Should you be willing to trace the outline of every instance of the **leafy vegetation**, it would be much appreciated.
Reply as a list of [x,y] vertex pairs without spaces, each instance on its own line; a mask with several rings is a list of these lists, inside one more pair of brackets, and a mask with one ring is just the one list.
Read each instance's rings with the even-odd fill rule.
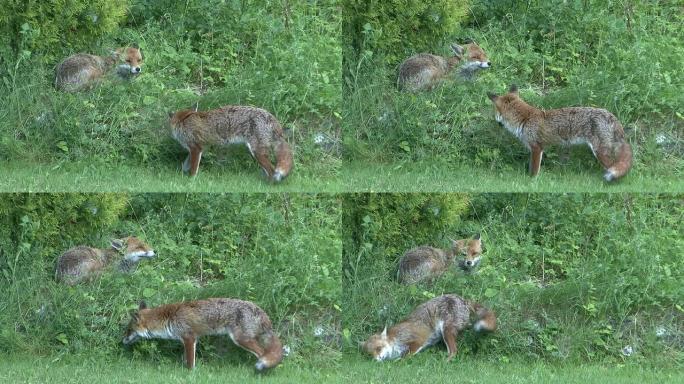
[[[121,346],[122,332],[129,319],[129,313],[143,298],[152,306],[179,301],[211,297],[233,297],[254,301],[269,314],[277,331],[292,351],[287,361],[308,364],[333,364],[338,354],[338,343],[341,243],[339,236],[339,203],[336,198],[311,195],[163,194],[126,195],[89,194],[6,194],[0,197],[4,231],[0,234],[0,290],[4,293],[0,305],[0,351],[59,356],[131,356],[149,361],[177,361],[182,354],[182,344],[171,341],[138,342],[131,351]],[[111,270],[93,282],[67,287],[54,281],[55,262],[61,253],[74,246],[83,244],[108,248],[109,240],[128,235],[137,235],[153,247],[159,257],[142,262],[133,274],[127,275]],[[204,338],[200,343],[202,359],[208,365],[211,357],[239,350],[224,337]],[[230,361],[253,363],[250,353],[228,353]]]
[[[200,109],[210,109],[229,104],[255,105],[269,110],[282,122],[288,139],[295,152],[295,172],[307,177],[333,177],[339,165],[339,140],[341,48],[339,42],[340,16],[334,1],[320,0],[301,2],[266,0],[233,1],[217,0],[197,0],[180,2],[131,0],[131,7],[120,27],[95,41],[72,41],[25,49],[0,66],[0,149],[2,159],[40,165],[58,166],[65,162],[87,164],[103,169],[125,166],[156,172],[179,172],[185,152],[171,137],[167,122],[169,111],[191,108],[198,102]],[[123,82],[111,76],[89,91],[72,94],[59,93],[52,85],[55,65],[63,58],[79,51],[105,55],[109,49],[135,42],[140,45],[144,56],[143,73],[133,82]],[[246,169],[258,180],[261,171],[244,147],[225,150],[208,150],[201,169],[208,174],[220,168],[236,172]]]
[[[683,117],[684,96],[679,90],[684,82],[684,73],[671,63],[684,61],[684,47],[679,43],[684,35],[681,5],[675,1],[640,2],[632,1],[579,1],[527,2],[473,0],[467,21],[450,36],[435,33],[432,45],[428,47],[397,43],[390,48],[377,47],[367,35],[362,33],[352,36],[372,44],[353,61],[345,60],[343,134],[347,158],[353,167],[362,164],[373,170],[377,164],[409,165],[418,164],[416,168],[430,169],[434,167],[463,170],[483,170],[482,178],[497,178],[527,169],[527,150],[513,137],[495,123],[491,104],[485,92],[503,93],[514,82],[520,87],[522,97],[532,104],[544,108],[584,105],[606,108],[618,117],[625,127],[628,140],[633,147],[635,159],[632,172],[624,182],[634,177],[647,178],[651,183],[665,179],[681,179],[684,154]],[[465,82],[453,74],[433,91],[416,94],[401,93],[396,88],[396,69],[402,60],[423,50],[438,54],[448,55],[448,44],[464,37],[473,38],[487,53],[493,64],[491,69],[482,72],[475,82]],[[572,149],[569,160],[562,159],[563,150],[551,148],[546,154],[540,178],[545,183],[545,173],[594,171],[588,177],[599,183],[600,167],[588,148],[580,146]],[[385,177],[383,173],[375,170],[376,178]],[[528,177],[522,175],[518,178],[531,184]],[[388,11],[386,18],[400,17]]]
[[[491,336],[480,338],[466,331],[459,346],[459,358],[478,358],[500,363],[522,358],[555,362],[592,362],[637,363],[680,367],[684,357],[684,310],[681,306],[684,246],[682,220],[684,213],[681,196],[616,194],[612,195],[580,194],[496,194],[456,195],[391,194],[387,195],[348,195],[343,201],[343,333],[348,354],[358,354],[356,342],[404,318],[416,305],[440,294],[455,293],[491,306],[498,314],[499,330]],[[482,265],[476,274],[464,274],[455,268],[430,285],[402,286],[394,280],[398,260],[406,250],[424,244],[447,248],[449,237],[460,238],[478,232],[482,234],[484,251]],[[423,353],[443,359],[445,354],[435,347]]]

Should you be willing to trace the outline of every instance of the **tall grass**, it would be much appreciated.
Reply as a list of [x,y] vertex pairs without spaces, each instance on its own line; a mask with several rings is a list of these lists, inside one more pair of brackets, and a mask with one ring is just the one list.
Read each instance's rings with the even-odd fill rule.
[[[438,223],[447,213],[426,209],[422,215],[404,226],[402,231],[387,230],[405,212],[401,208],[387,209],[380,215],[375,204],[359,204],[358,200],[344,198],[343,327],[348,353],[357,354],[356,342],[404,318],[416,305],[440,294],[455,293],[489,306],[498,313],[499,329],[489,337],[477,338],[470,332],[464,332],[458,354],[502,362],[523,358],[573,362],[602,361],[681,365],[684,345],[684,311],[681,306],[684,244],[681,236],[684,211],[681,196],[660,195],[546,194],[475,194],[470,201],[470,209],[451,225],[428,236],[417,223],[431,219]],[[481,231],[484,249],[482,265],[477,273],[465,275],[454,268],[431,284],[401,286],[394,278],[398,261],[405,251],[418,245],[447,246],[449,237],[459,238]],[[632,354],[622,351],[628,346],[632,348]],[[406,198],[397,194],[398,201]]]

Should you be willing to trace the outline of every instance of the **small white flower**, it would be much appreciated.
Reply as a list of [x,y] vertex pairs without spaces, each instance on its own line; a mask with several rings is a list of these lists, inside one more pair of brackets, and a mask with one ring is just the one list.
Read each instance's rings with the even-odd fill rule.
[[666,143],[668,140],[667,136],[664,134],[658,134],[655,139],[657,144],[661,145]]
[[315,337],[319,337],[323,336],[325,331],[323,327],[319,325],[314,329],[313,333]]
[[326,142],[326,138],[325,134],[321,133],[317,133],[314,137],[314,143],[318,145],[320,145]]
[[657,337],[661,338],[667,335],[668,334],[667,330],[664,326],[660,326],[656,329],[655,333]]
[[632,355],[634,351],[632,346],[628,345],[623,348],[622,351],[621,351],[624,356],[628,357]]
[[291,347],[288,345],[284,345],[282,349],[284,357],[285,356],[289,356],[289,355],[291,352]]

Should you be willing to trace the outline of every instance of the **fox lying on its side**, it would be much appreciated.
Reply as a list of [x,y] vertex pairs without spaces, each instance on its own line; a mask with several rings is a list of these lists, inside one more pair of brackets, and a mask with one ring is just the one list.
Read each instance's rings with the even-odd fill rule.
[[65,59],[56,67],[55,86],[60,90],[69,92],[78,91],[88,87],[95,81],[101,78],[118,63],[120,63],[117,67],[117,74],[123,78],[128,79],[139,75],[142,71],[141,67],[143,59],[141,51],[136,44],[131,47],[120,48],[112,52],[110,56],[99,56],[87,54],[77,54],[70,56]]
[[530,151],[530,173],[534,176],[538,174],[544,149],[547,145],[562,144],[588,144],[594,155],[606,170],[603,178],[607,181],[615,180],[628,173],[632,164],[632,149],[625,139],[623,128],[617,118],[605,109],[586,107],[575,107],[546,110],[538,109],[528,104],[519,97],[517,87],[513,84],[508,93],[500,96],[488,92],[488,96],[494,104],[496,120],[517,137]]
[[283,358],[283,350],[279,338],[273,331],[271,322],[267,314],[253,302],[227,298],[212,298],[210,299],[169,304],[148,309],[145,303],[141,302],[138,311],[133,314],[123,340],[126,345],[133,343],[141,338],[155,338],[179,340],[184,344],[187,367],[191,369],[195,367],[195,350],[198,337],[206,335],[228,335],[234,343],[252,353],[259,359],[255,367],[259,372],[277,366]]
[[452,240],[452,245],[451,249],[441,249],[428,246],[421,246],[410,250],[405,253],[400,260],[397,275],[398,281],[403,284],[413,284],[424,280],[428,280],[436,277],[447,271],[450,266],[459,258],[458,263],[459,267],[469,273],[479,266],[482,249],[482,244],[479,233],[471,239]]
[[382,333],[371,336],[361,347],[377,361],[391,360],[414,354],[441,341],[446,344],[448,351],[448,356],[447,360],[451,360],[457,351],[456,339],[459,332],[472,324],[475,331],[496,331],[496,316],[494,312],[477,303],[466,300],[456,295],[446,294],[432,299],[420,305],[404,320],[389,329],[385,328]]
[[91,278],[105,270],[106,267],[111,264],[118,258],[120,258],[118,265],[120,271],[127,272],[133,272],[137,266],[138,262],[144,258],[150,258],[155,256],[155,253],[149,245],[135,237],[127,237],[122,239],[112,240],[110,249],[101,249],[84,246],[80,246],[69,249],[65,253],[61,255],[57,262],[55,276],[56,280],[64,283],[68,285],[72,285]]

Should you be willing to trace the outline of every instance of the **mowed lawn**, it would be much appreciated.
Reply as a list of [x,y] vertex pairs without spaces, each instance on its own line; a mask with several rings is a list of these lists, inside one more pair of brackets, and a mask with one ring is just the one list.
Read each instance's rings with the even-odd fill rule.
[[139,360],[133,361],[124,358],[104,359],[86,359],[22,356],[4,356],[0,361],[0,383],[134,383],[151,382],[174,383],[248,383],[257,382],[280,383],[381,383],[389,382],[457,383],[545,383],[554,382],[587,384],[594,383],[664,383],[683,382],[684,376],[680,370],[646,368],[634,365],[550,365],[539,362],[517,363],[500,363],[470,359],[456,359],[449,363],[444,360],[429,357],[425,359],[407,359],[397,362],[379,363],[358,357],[347,357],[333,366],[320,367],[302,366],[286,361],[280,366],[265,375],[254,374],[252,362],[236,365],[218,360],[199,361],[195,371],[188,371],[180,363],[166,362],[159,363]]

